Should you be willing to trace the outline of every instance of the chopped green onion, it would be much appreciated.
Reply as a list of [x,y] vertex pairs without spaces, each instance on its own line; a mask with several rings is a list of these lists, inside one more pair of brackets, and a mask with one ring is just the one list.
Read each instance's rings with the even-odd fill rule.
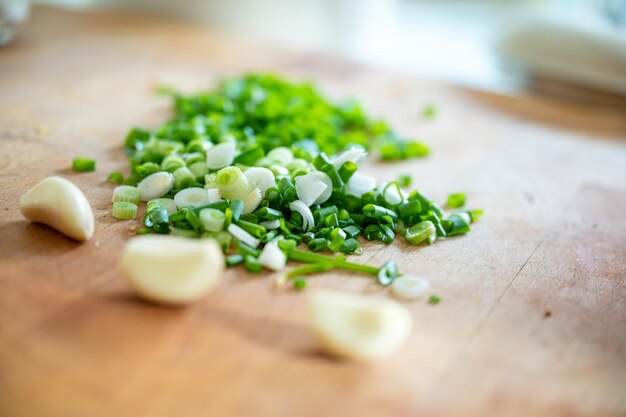
[[107,179],[108,182],[122,184],[124,180],[123,174],[119,172],[112,172]]
[[259,263],[265,267],[274,271],[278,271],[284,269],[287,259],[286,255],[282,251],[274,241],[265,245],[258,259]]
[[427,104],[423,107],[422,112],[422,116],[426,119],[432,119],[436,117],[437,113],[437,107],[433,104]]
[[294,289],[299,290],[303,290],[306,288],[307,284],[307,282],[305,278],[303,277],[296,277],[293,281],[293,285]]
[[230,200],[238,199],[242,200],[246,198],[250,192],[247,178],[239,168],[235,166],[228,166],[218,171],[216,178],[216,184],[224,197]]
[[244,264],[247,271],[254,273],[257,273],[262,271],[262,266],[258,260],[258,259],[252,256],[245,256],[244,260]]
[[205,161],[198,161],[197,162],[191,163],[188,167],[189,171],[195,176],[195,179],[199,179],[203,178],[207,175],[208,171],[208,167]]
[[315,171],[308,174],[299,176],[295,178],[295,186],[297,193],[297,198],[303,201],[308,206],[316,204],[322,204],[330,198],[333,190],[333,184],[331,178],[326,173],[319,171]]
[[433,304],[437,304],[441,301],[441,297],[440,296],[436,294],[431,294],[429,298],[429,303]]
[[236,147],[235,143],[231,142],[221,143],[210,148],[206,152],[206,162],[209,169],[215,170],[230,166],[233,162],[235,157]]
[[231,222],[227,227],[228,232],[234,237],[240,241],[254,248],[258,247],[260,243],[259,239],[256,238],[246,231],[239,226]]
[[281,166],[286,167],[289,163],[293,161],[294,157],[292,152],[289,148],[283,147],[278,147],[271,150],[267,155],[267,159],[272,162]]
[[299,198],[298,196],[296,188],[293,184],[289,178],[285,177],[286,178],[281,178],[278,184],[278,192],[283,201],[287,202],[291,202]]
[[237,221],[237,225],[250,234],[258,239],[267,233],[267,231],[263,226],[245,221],[241,220]]
[[131,165],[131,173],[126,179],[120,174],[111,179],[138,188],[142,200],[149,201],[144,218],[145,233],[170,233],[183,236],[215,239],[226,254],[234,237],[243,251],[226,263],[230,265],[244,263],[249,271],[260,271],[263,265],[272,269],[283,269],[286,255],[292,260],[310,263],[316,270],[337,268],[376,275],[381,285],[389,285],[399,274],[395,263],[387,263],[379,268],[347,262],[344,255],[333,258],[311,252],[297,251],[296,246],[304,242],[312,251],[325,250],[359,255],[363,250],[356,238],[362,235],[366,239],[391,243],[400,232],[409,243],[432,242],[439,236],[452,236],[469,232],[470,225],[483,213],[479,210],[460,210],[446,217],[439,206],[416,191],[409,194],[402,188],[410,185],[411,179],[407,174],[379,188],[376,177],[362,174],[357,164],[367,155],[367,150],[375,148],[382,159],[399,160],[428,154],[428,148],[418,141],[401,139],[385,122],[369,119],[360,106],[354,102],[338,105],[328,102],[309,85],[289,83],[273,75],[251,75],[222,82],[217,90],[189,96],[167,90],[174,100],[175,116],[155,130],[132,129],[125,142]]
[[263,207],[257,211],[257,215],[262,219],[267,220],[273,220],[283,218],[283,215],[281,211],[267,207]]
[[231,202],[230,207],[232,211],[232,217],[233,221],[238,221],[243,213],[243,212],[245,205],[243,201],[241,200],[235,200]]
[[353,238],[347,238],[343,243],[340,249],[341,252],[351,254],[357,253],[360,247],[357,240]]
[[147,208],[148,212],[151,208],[151,206],[157,205],[161,207],[165,207],[167,210],[168,214],[172,215],[178,211],[178,208],[176,204],[173,199],[167,198],[159,198],[148,201]]
[[385,202],[388,206],[394,207],[399,205],[403,202],[404,198],[401,190],[399,185],[397,181],[394,181],[389,183],[383,188],[382,195]]
[[246,170],[244,173],[251,189],[258,188],[263,196],[265,195],[268,189],[276,186],[276,179],[274,173],[270,170],[266,168],[260,167],[254,167]]
[[364,175],[357,172],[352,175],[350,179],[347,183],[345,187],[345,192],[350,195],[361,198],[365,193],[372,192],[376,186],[376,179],[372,177]]
[[256,144],[247,150],[241,153],[234,159],[234,163],[249,166],[256,164],[254,163],[265,156],[264,149]]
[[314,227],[315,223],[313,215],[310,209],[304,202],[300,200],[296,200],[289,204],[289,208],[293,211],[300,214],[302,216],[303,224],[303,230],[307,231]]
[[415,200],[413,201],[408,201],[404,203],[397,207],[398,216],[402,219],[407,219],[412,216],[416,216],[420,214],[422,210],[422,206],[420,201]]
[[313,263],[314,264],[310,264],[300,265],[295,267],[279,275],[276,279],[275,283],[277,286],[281,286],[290,279],[296,277],[303,275],[307,275],[322,272],[332,269],[332,265],[327,263],[321,263],[317,264]]
[[409,174],[403,174],[399,175],[397,180],[398,184],[402,187],[408,187],[411,185],[412,179],[411,175]]
[[274,219],[272,220],[268,220],[260,222],[260,225],[264,227],[268,230],[272,230],[277,229],[280,227],[280,220],[278,219]]
[[188,207],[192,208],[199,207],[210,204],[210,201],[207,192],[202,188],[187,188],[178,192],[174,197],[174,202],[179,208]]
[[217,232],[224,229],[225,216],[223,212],[216,209],[210,208],[204,208],[199,213],[199,218],[205,230],[213,232]]
[[379,219],[384,216],[388,216],[394,219],[399,216],[392,210],[388,209],[384,207],[373,204],[368,204],[363,207],[363,214],[368,217]]
[[326,249],[327,245],[327,240],[324,238],[318,238],[311,240],[308,244],[309,249],[313,251],[317,251]]
[[244,259],[244,256],[240,254],[235,254],[227,257],[225,261],[227,267],[231,267],[243,263]]
[[206,237],[214,239],[218,244],[222,250],[225,254],[229,252],[231,243],[232,242],[232,238],[231,234],[225,231],[221,231],[219,232],[206,232],[202,234],[202,238]]
[[245,214],[251,213],[257,209],[260,204],[262,200],[262,196],[259,188],[256,188],[252,191],[244,198],[243,203],[244,203],[243,212]]
[[469,221],[468,223],[467,218],[459,214],[452,214],[446,219],[452,222],[452,226],[451,231],[447,232],[447,236],[452,236],[464,234],[470,231]]
[[464,193],[455,193],[448,195],[447,202],[447,206],[450,208],[459,208],[464,206],[465,204],[466,197]]
[[141,192],[135,187],[126,185],[122,185],[115,188],[113,194],[112,198],[112,202],[128,202],[132,203],[136,205],[141,201]]
[[96,160],[81,157],[77,157],[73,159],[72,165],[72,169],[77,172],[86,172],[95,171],[96,167]]
[[239,253],[240,254],[244,256],[252,256],[256,258],[261,254],[261,250],[252,247],[242,242],[239,242],[236,247],[236,249]]
[[357,227],[353,225],[350,225],[343,228],[343,229],[346,234],[348,238],[354,238],[358,237],[361,233],[361,230]]
[[290,173],[291,173],[294,177],[296,172],[301,172],[305,174],[308,173],[309,169],[309,164],[307,160],[298,158],[288,163],[286,167]]
[[169,217],[167,209],[164,207],[157,207],[147,212],[144,218],[144,225],[148,228],[157,233],[164,234],[169,233]]
[[343,246],[346,239],[346,233],[341,229],[337,227],[332,230],[329,234],[327,239],[329,244],[327,246],[330,251],[336,252],[340,250]]
[[118,219],[125,220],[135,219],[137,212],[137,205],[133,203],[125,201],[118,201],[113,203],[112,216]]
[[168,193],[172,189],[174,182],[172,174],[165,172],[158,172],[145,177],[136,187],[141,191],[142,201],[146,201],[161,197]]
[[191,187],[196,184],[196,176],[192,173],[190,169],[186,167],[180,167],[173,172],[174,181],[174,185],[176,189],[182,189],[186,188]]
[[430,221],[423,221],[412,226],[406,229],[405,234],[405,238],[408,243],[415,245],[425,242],[429,244],[433,244],[437,236],[435,225]]
[[165,157],[161,163],[161,169],[169,172],[173,172],[182,167],[186,167],[186,163],[180,155],[172,154]]

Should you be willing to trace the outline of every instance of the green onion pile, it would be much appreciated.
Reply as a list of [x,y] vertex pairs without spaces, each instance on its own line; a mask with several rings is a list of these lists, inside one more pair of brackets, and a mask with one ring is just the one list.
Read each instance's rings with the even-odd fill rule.
[[382,285],[388,285],[400,274],[393,261],[377,267],[348,262],[345,255],[362,253],[361,239],[391,244],[399,233],[411,244],[433,244],[437,238],[466,234],[482,211],[461,209],[465,199],[458,194],[448,201],[459,210],[448,215],[436,204],[416,190],[409,192],[404,189],[412,181],[407,175],[386,184],[377,184],[375,179],[360,172],[357,164],[370,150],[386,161],[426,156],[428,148],[420,142],[402,139],[383,122],[368,118],[360,106],[352,101],[337,106],[324,98],[309,84],[293,84],[274,75],[260,74],[225,80],[213,91],[187,96],[167,89],[174,101],[175,117],[155,130],[135,128],[126,136],[125,147],[131,162],[131,175],[125,179],[120,173],[112,173],[108,180],[122,184],[113,191],[114,217],[122,219],[135,218],[139,201],[148,201],[140,234],[153,233],[215,239],[227,255],[226,266],[242,265],[249,271],[282,270],[288,260],[306,263],[280,275],[279,283],[292,279],[296,289],[306,288],[305,275],[337,268],[374,275]]

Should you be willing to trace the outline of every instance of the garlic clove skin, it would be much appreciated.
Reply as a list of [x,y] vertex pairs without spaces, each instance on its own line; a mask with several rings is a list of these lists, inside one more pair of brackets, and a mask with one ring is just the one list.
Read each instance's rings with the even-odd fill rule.
[[211,239],[191,239],[165,235],[147,235],[131,239],[125,246],[122,258],[121,265],[124,276],[139,296],[147,300],[166,305],[182,305],[190,303],[203,297],[218,283],[223,273],[224,265],[224,256],[217,244]]
[[319,291],[309,297],[309,312],[310,326],[327,352],[343,358],[362,361],[369,361],[383,358],[395,352],[408,338],[411,332],[413,320],[411,315],[405,307],[390,299],[377,298],[332,291]]
[[24,217],[34,222],[45,224],[53,228],[66,236],[81,242],[90,239],[94,232],[94,216],[90,205],[84,194],[75,184],[61,177],[51,176],[42,180],[20,198],[20,209]]

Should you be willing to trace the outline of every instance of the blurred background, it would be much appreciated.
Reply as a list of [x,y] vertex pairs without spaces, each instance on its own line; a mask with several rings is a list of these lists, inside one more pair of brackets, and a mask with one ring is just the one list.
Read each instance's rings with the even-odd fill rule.
[[[227,0],[39,0],[35,2],[80,9],[101,8],[127,9],[205,22],[221,29],[300,51],[322,52],[341,56],[367,65],[472,87],[505,93],[527,87],[570,97],[593,99],[606,99],[619,106],[626,105],[626,0]],[[26,0],[0,0],[5,3],[24,4]]]

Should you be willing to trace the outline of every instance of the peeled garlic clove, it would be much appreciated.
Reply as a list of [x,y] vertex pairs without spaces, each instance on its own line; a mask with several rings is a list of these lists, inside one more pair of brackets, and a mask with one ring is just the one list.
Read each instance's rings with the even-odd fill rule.
[[121,265],[124,276],[140,296],[146,299],[160,303],[174,305],[180,305],[190,303],[203,297],[218,283],[224,269],[224,256],[216,243],[209,239],[192,239],[161,235],[147,235],[131,239],[126,245],[122,258]]
[[378,359],[389,355],[399,348],[402,343],[409,337],[412,326],[412,317],[407,309],[393,300],[356,295],[331,291],[323,291],[312,294],[309,301],[310,325],[324,347],[328,352],[341,357],[360,360],[369,360]]
[[42,180],[20,198],[20,209],[24,217],[32,221],[48,225],[66,236],[79,241],[85,241],[92,237],[94,232],[94,217],[90,204],[81,190],[73,183],[63,178],[52,176]]

